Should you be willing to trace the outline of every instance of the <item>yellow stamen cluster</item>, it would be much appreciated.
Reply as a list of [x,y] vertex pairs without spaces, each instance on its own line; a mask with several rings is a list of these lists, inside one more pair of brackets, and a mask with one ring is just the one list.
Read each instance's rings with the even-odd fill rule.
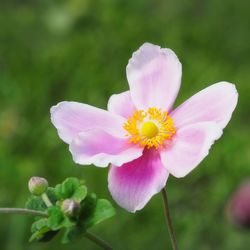
[[146,111],[140,110],[136,111],[131,117],[130,116],[124,125],[124,129],[128,132],[127,136],[130,136],[129,141],[135,144],[139,143],[143,147],[151,148],[154,147],[157,149],[163,146],[165,140],[171,140],[175,133],[176,133],[176,129],[174,125],[173,119],[168,115],[168,113],[161,110],[157,108],[150,108]]

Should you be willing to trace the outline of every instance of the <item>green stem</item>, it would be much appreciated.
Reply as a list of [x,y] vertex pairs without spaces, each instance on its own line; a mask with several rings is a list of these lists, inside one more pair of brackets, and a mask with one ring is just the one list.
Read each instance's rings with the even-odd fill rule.
[[102,249],[107,250],[113,250],[113,248],[106,242],[95,235],[87,231],[85,234],[85,237],[92,241],[101,247]]
[[53,205],[48,197],[46,193],[43,193],[41,196],[42,199],[47,207],[49,207]]
[[0,213],[9,214],[24,214],[38,216],[47,216],[47,213],[40,211],[33,210],[29,209],[21,208],[0,208]]
[[174,233],[171,218],[169,210],[168,200],[167,193],[164,187],[162,190],[162,195],[164,206],[164,211],[165,215],[166,223],[168,230],[171,241],[172,246],[173,250],[178,250],[177,242]]

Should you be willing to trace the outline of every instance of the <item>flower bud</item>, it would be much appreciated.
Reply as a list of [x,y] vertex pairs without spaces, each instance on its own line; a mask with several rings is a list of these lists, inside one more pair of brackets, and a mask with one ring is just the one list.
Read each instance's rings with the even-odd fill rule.
[[67,199],[62,202],[61,208],[64,213],[69,216],[76,216],[79,211],[80,207],[80,204],[77,202],[71,199]]
[[235,224],[240,227],[250,229],[250,181],[243,183],[236,191],[233,195],[228,204],[227,211],[228,218]]
[[39,196],[46,192],[47,188],[48,188],[48,184],[47,180],[41,177],[33,177],[31,178],[30,179],[28,184],[29,190],[30,192],[35,195]]

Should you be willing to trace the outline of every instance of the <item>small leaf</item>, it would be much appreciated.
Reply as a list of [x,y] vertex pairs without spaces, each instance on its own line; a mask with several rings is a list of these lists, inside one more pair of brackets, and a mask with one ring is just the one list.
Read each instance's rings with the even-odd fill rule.
[[58,231],[53,231],[48,228],[45,227],[37,231],[32,234],[29,240],[29,242],[31,242],[35,240],[42,242],[47,242],[51,240],[56,236],[59,231],[57,230]]
[[54,229],[52,230],[56,230],[60,229],[62,224],[64,220],[64,215],[60,208],[56,206],[52,206],[54,207],[49,207],[48,210],[48,224],[49,228]]
[[73,241],[81,235],[82,235],[82,230],[78,227],[77,226],[75,227],[69,228],[65,230],[64,234],[61,240],[62,243],[65,244],[69,243]]
[[44,236],[44,235],[50,231],[50,229],[46,227],[43,228],[39,230],[34,232],[31,236],[29,240],[29,242],[31,242],[35,240],[41,240]]
[[56,185],[55,190],[54,188],[55,194],[58,200],[70,199],[74,199],[76,201],[80,202],[86,197],[87,193],[87,187],[82,184],[77,178],[71,177],[69,178],[68,178],[61,184]]
[[43,218],[36,221],[32,224],[31,231],[33,233],[30,238],[29,240],[30,242],[35,240],[44,241],[48,241],[52,239],[57,233],[59,231],[51,231],[51,230],[48,226],[48,220],[47,218]]
[[31,232],[37,232],[35,231],[39,230],[44,227],[47,226],[48,222],[48,219],[46,218],[41,218],[43,219],[39,219],[32,224],[31,228]]
[[40,211],[45,211],[47,207],[46,206],[41,198],[37,196],[31,196],[28,200],[25,205],[26,208]]
[[48,186],[47,192],[46,192],[48,196],[48,197],[52,203],[53,204],[55,204],[57,201],[57,197],[55,192],[55,188],[49,187]]
[[40,242],[47,242],[51,240],[58,234],[59,230],[55,231],[49,231],[45,233],[42,237],[42,238],[39,239]]
[[72,199],[78,202],[81,202],[87,195],[87,187],[83,185],[82,185],[78,187],[73,194],[71,198]]
[[95,207],[94,210],[88,218],[87,218],[82,222],[86,229],[101,222],[115,215],[115,210],[114,208],[108,200],[102,199],[98,199]]
[[93,213],[97,203],[97,199],[95,194],[93,193],[89,194],[88,194],[84,200],[80,203],[80,212],[79,219],[80,223],[84,221],[87,218]]
[[74,193],[76,189],[80,186],[80,183],[78,179],[73,177],[69,177],[71,178],[67,178],[63,183],[56,186],[55,190],[57,195],[59,199],[64,199],[71,198],[71,197]]
[[48,208],[48,227],[52,229],[53,230],[58,230],[64,227],[65,228],[71,227],[75,225],[75,222],[70,220],[70,218],[69,218],[61,211],[60,207],[56,206],[54,206]]
[[76,222],[75,221],[70,219],[69,217],[65,216],[65,218],[62,224],[62,226],[66,228],[70,228],[76,225]]

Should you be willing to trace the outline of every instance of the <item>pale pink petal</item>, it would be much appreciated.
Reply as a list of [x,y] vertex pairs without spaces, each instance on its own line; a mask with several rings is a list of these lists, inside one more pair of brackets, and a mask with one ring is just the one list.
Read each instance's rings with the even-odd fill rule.
[[238,98],[238,94],[234,84],[224,82],[220,82],[212,85],[199,92],[186,101],[171,113],[172,118],[173,117],[176,127],[181,127],[199,122],[209,121],[217,123],[221,128],[224,128],[230,120],[232,113],[236,106]]
[[110,163],[120,166],[125,163],[134,160],[142,155],[143,148],[138,145],[136,145],[129,143],[127,138],[121,138],[112,135],[100,129],[92,129],[85,132],[80,133],[73,140],[70,145],[70,152],[72,153],[73,159],[76,163],[84,165],[88,165],[93,164],[99,167],[106,167]]
[[126,134],[123,128],[123,126],[125,119],[120,116],[113,114],[112,113],[86,104],[82,104],[77,102],[62,102],[51,108],[51,120],[53,124],[57,129],[60,137],[63,140],[67,143],[69,143],[81,132],[94,128],[100,128],[108,132],[119,136],[123,136]]
[[135,111],[136,110],[131,98],[130,91],[126,91],[119,94],[115,94],[111,96],[108,102],[108,111],[112,112],[113,113],[124,117],[127,118],[132,115]]
[[176,177],[183,177],[191,171],[208,155],[210,147],[211,147],[215,140],[221,137],[222,133],[222,129],[215,123],[211,122],[204,122],[187,126],[178,130],[177,129],[177,133],[173,139],[172,143],[168,145],[165,149],[161,151],[161,158],[164,165],[169,172]]
[[159,153],[155,150],[152,149],[150,150],[145,149],[141,157],[131,162],[127,163],[120,167],[112,166],[110,170],[108,179],[109,183],[109,189],[114,200],[122,207],[131,212],[142,209],[150,199],[151,197],[162,190],[166,184],[168,176],[168,172],[163,166],[160,159]]
[[181,82],[182,67],[175,53],[169,49],[162,49],[158,46],[149,43],[145,43],[134,53],[127,66],[127,76],[130,88],[132,100],[137,109],[146,109],[150,107],[156,107],[168,111],[171,109],[179,90]]

